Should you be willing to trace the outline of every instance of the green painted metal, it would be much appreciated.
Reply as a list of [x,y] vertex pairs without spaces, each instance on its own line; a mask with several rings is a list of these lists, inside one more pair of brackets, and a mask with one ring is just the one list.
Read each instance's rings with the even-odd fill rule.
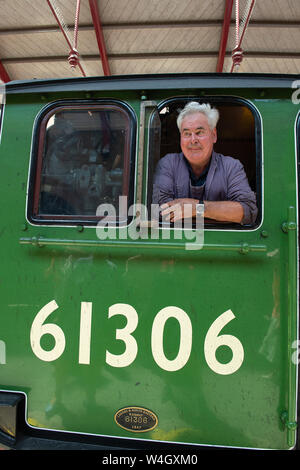
[[[0,148],[1,208],[0,242],[1,250],[0,285],[1,296],[0,339],[5,346],[5,361],[0,361],[0,390],[25,393],[27,398],[26,420],[34,428],[60,430],[77,433],[206,445],[276,449],[288,449],[294,446],[296,437],[297,364],[293,359],[294,343],[297,338],[297,181],[294,128],[298,109],[290,100],[290,90],[266,90],[263,97],[256,82],[254,88],[208,90],[211,95],[242,96],[256,107],[262,119],[263,177],[263,218],[261,226],[254,230],[238,231],[206,230],[203,249],[189,252],[184,249],[187,239],[166,241],[161,234],[158,240],[133,240],[99,241],[95,228],[33,226],[26,222],[26,193],[34,120],[45,104],[60,99],[85,99],[85,92],[60,91],[42,96],[29,93],[7,95]],[[166,370],[155,360],[151,335],[158,312],[169,305],[181,309],[184,326],[188,315],[192,330],[191,352],[184,366],[174,371]],[[224,376],[209,367],[204,347],[211,327],[220,316],[229,310],[236,316],[219,331],[219,335],[231,335],[239,341],[244,351],[242,365],[233,373]],[[33,323],[41,309],[54,300],[58,306],[45,320],[44,325],[53,324],[62,330],[40,337],[40,346],[46,351],[56,348],[52,334],[65,338],[65,349],[55,360],[43,361],[34,353],[30,338]],[[137,356],[126,366],[119,367],[108,365],[108,353],[121,356],[126,350],[124,342],[116,337],[116,331],[125,329],[124,307],[120,307],[122,315],[107,316],[114,304],[130,306],[137,312],[138,324],[131,334],[137,345]],[[151,410],[158,418],[158,425],[149,432],[131,432],[117,425],[113,417],[118,410],[136,406]],[[168,361],[173,361],[178,354],[180,341],[180,322],[170,317],[164,324],[163,351]],[[96,90],[92,98],[116,98],[128,103],[140,118],[140,92],[116,90],[103,92]],[[147,89],[147,98],[159,103],[168,97],[200,94],[198,89],[174,89]],[[135,193],[144,201],[148,159],[143,155],[143,178],[136,178]],[[91,309],[91,340],[80,326],[83,318],[82,309]],[[224,346],[217,349],[216,358],[219,363],[230,363],[232,353]],[[80,347],[85,341],[89,347],[89,361],[80,356]],[[142,145],[147,149],[147,132]]]
[[297,319],[295,307],[297,301],[296,297],[297,287],[297,268],[296,264],[297,256],[297,242],[296,231],[297,227],[296,218],[296,212],[295,207],[291,206],[288,209],[288,213],[287,222],[283,224],[282,230],[288,234],[288,316],[288,337],[289,359],[289,391],[288,410],[286,414],[284,422],[288,430],[288,442],[291,447],[294,443],[294,431],[297,427],[295,412],[296,404],[294,391],[296,387],[295,375],[293,370],[292,345],[294,339],[297,335],[296,324],[297,326]]

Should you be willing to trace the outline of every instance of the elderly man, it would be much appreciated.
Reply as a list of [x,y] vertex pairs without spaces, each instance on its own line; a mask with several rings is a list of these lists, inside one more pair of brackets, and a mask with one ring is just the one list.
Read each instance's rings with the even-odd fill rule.
[[[232,222],[242,224],[253,224],[257,216],[256,198],[249,185],[243,166],[239,160],[213,152],[213,146],[217,139],[216,125],[220,114],[208,104],[200,104],[196,102],[189,102],[178,116],[177,123],[180,133],[180,142],[182,153],[176,154],[168,154],[159,161],[154,179],[153,194],[153,203],[160,205],[162,210],[161,215],[173,222],[182,218],[196,216],[200,204],[204,204],[204,217],[222,222]],[[184,205],[189,205],[190,209],[185,216]]]

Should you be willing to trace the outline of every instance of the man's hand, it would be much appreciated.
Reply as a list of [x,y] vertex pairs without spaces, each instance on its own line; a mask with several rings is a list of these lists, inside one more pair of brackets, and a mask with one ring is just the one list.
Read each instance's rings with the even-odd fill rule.
[[190,198],[179,198],[181,199],[176,199],[163,204],[161,206],[162,211],[161,214],[165,219],[175,223],[178,220],[186,218],[191,218],[196,216],[196,207],[198,203],[199,205],[199,200]]

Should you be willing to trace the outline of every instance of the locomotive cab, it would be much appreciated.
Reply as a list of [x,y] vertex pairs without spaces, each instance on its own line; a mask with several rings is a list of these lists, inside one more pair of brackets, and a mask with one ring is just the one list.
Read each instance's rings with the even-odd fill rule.
[[[1,177],[0,358],[0,442],[10,448],[111,449],[187,449],[196,451],[204,448],[257,449],[295,449],[297,445],[298,349],[298,219],[299,105],[293,94],[296,75],[163,75],[14,82],[6,84],[1,112],[0,173]],[[159,162],[166,154],[180,152],[179,133],[176,124],[178,113],[189,101],[209,102],[220,111],[216,152],[239,160],[244,167],[251,189],[255,193],[258,212],[254,223],[245,225],[204,220],[202,225],[150,224],[154,175]]]

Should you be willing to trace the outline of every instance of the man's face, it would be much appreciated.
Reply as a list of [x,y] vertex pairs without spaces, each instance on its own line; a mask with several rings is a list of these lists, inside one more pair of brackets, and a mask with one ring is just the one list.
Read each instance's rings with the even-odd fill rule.
[[187,116],[182,120],[180,138],[181,150],[193,168],[204,169],[210,159],[214,144],[217,140],[217,136],[216,129],[211,130],[208,124],[207,117],[202,113],[195,113]]

